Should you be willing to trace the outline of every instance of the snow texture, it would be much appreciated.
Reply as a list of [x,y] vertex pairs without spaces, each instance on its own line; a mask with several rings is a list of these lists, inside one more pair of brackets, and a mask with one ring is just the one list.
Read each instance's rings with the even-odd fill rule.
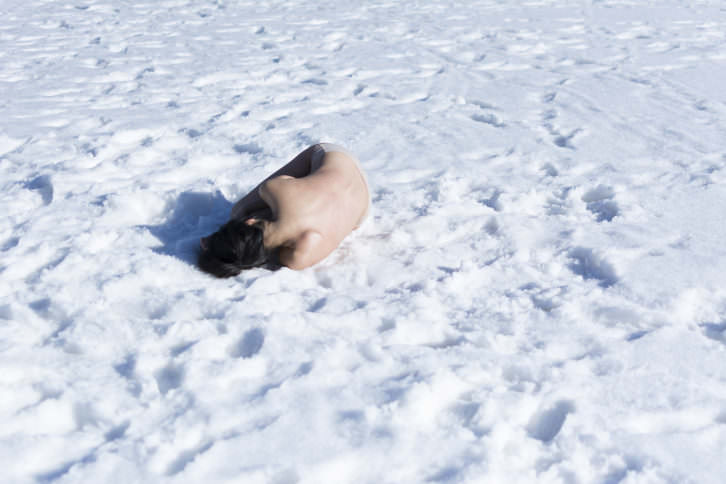
[[[721,1],[531,0],[304,2],[299,0],[5,1],[0,2],[0,461],[3,483],[584,483],[722,483],[726,472],[726,12]],[[316,141],[338,142],[359,155],[371,185],[374,217],[322,263],[304,271],[252,269],[231,280],[214,280],[193,267],[198,239],[224,222],[234,201],[295,154]]]

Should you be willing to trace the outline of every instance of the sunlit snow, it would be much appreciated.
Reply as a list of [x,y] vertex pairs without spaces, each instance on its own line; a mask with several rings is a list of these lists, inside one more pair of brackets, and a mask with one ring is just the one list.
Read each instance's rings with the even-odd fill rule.
[[[726,475],[726,9],[721,1],[552,0],[392,1],[7,0],[0,2],[0,480],[4,483],[268,483],[272,484],[561,483],[721,483]],[[337,142],[358,155],[371,183],[372,219],[319,265],[303,271],[254,269],[229,280],[212,279],[193,266],[198,240],[225,221],[234,202],[298,152],[317,141]]]

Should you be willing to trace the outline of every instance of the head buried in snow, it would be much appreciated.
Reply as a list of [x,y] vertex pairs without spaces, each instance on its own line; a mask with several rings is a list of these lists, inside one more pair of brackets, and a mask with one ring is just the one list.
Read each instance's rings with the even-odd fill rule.
[[238,220],[230,220],[215,233],[201,239],[200,244],[200,251],[198,257],[198,265],[201,270],[221,278],[235,276],[243,270],[264,265],[268,260],[268,255],[263,245],[263,232],[261,227]]

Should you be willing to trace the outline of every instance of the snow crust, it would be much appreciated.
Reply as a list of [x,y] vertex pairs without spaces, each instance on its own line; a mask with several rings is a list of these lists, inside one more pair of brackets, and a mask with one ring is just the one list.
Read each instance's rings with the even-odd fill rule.
[[[726,472],[726,16],[722,2],[595,0],[360,2],[130,0],[26,1],[3,1],[0,7],[0,467],[5,483],[550,483],[722,483]],[[372,187],[374,217],[320,265],[302,272],[250,270],[231,280],[213,280],[193,267],[196,242],[226,219],[233,202],[302,149],[318,140],[340,143],[359,155]]]

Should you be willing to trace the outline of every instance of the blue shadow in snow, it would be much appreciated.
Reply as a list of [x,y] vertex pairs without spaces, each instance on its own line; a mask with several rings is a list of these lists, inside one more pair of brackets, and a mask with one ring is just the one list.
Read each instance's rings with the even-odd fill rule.
[[226,199],[219,190],[214,193],[186,192],[181,193],[175,203],[173,212],[165,223],[155,226],[142,226],[149,230],[151,234],[163,244],[153,250],[158,253],[175,257],[195,266],[199,247],[199,239],[214,232],[227,221],[233,204]]

